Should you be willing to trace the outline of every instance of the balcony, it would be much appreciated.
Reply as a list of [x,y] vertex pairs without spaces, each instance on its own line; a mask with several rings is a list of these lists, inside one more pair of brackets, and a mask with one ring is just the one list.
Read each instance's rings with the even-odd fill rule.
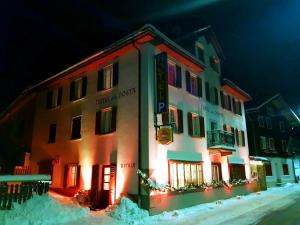
[[234,147],[234,134],[224,131],[218,130],[214,130],[212,131],[207,131],[207,144],[208,150],[211,150],[210,153],[211,154],[215,153],[216,151],[221,153],[222,156],[229,155],[231,155],[233,150],[234,151],[236,150]]

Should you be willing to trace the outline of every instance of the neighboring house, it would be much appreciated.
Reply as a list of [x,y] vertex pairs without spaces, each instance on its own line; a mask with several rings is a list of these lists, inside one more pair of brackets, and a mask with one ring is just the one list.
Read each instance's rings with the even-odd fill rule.
[[[147,25],[98,53],[68,68],[31,88],[29,92],[36,95],[31,152],[31,172],[52,174],[52,188],[62,188],[72,190],[89,190],[92,203],[97,206],[104,207],[125,195],[132,197],[144,208],[148,209],[153,213],[186,207],[205,202],[256,191],[256,182],[235,185],[232,189],[228,182],[251,179],[246,125],[244,107],[244,102],[251,100],[250,96],[230,81],[225,79],[221,81],[220,49],[210,28],[203,29],[181,39],[187,43],[188,38],[194,48],[190,53],[186,50],[168,38],[151,25]],[[150,190],[141,182],[142,178],[137,175],[138,169],[152,180]],[[227,181],[227,186],[223,188],[223,181]],[[167,184],[172,188],[167,188],[162,184]],[[212,190],[212,186],[222,186]]]
[[269,161],[265,163],[265,167],[267,183],[268,186],[274,186],[289,182],[295,182],[295,174],[293,162],[293,150],[291,142],[291,132],[294,127],[298,127],[300,124],[300,120],[285,101],[280,94],[277,94],[260,105],[254,108],[246,109],[246,116],[248,135],[250,156],[266,157]]

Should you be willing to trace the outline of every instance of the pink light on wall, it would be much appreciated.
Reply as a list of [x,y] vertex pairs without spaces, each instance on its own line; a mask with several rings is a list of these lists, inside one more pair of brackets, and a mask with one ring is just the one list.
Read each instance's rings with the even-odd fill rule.
[[82,166],[82,177],[84,190],[90,190],[91,188],[91,184],[92,170],[92,166],[89,164],[87,164]]
[[117,175],[116,179],[117,177],[116,184],[116,199],[119,199],[121,197],[124,187],[124,185],[125,177],[123,173],[119,171],[117,171]]

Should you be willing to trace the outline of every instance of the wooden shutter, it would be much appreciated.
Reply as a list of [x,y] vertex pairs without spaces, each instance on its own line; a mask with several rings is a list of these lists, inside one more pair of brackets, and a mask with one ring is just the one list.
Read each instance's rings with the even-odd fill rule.
[[47,109],[51,109],[52,107],[53,92],[54,91],[50,90],[47,92],[46,101],[46,105]]
[[240,145],[239,140],[239,134],[238,129],[235,129],[235,134],[236,144],[239,146]]
[[82,88],[81,97],[85,97],[86,96],[87,88],[87,77],[83,77],[82,80]]
[[100,134],[101,132],[101,110],[97,112],[96,115],[95,134]]
[[231,112],[232,108],[232,103],[231,105],[232,101],[231,98],[228,94],[227,99],[228,97],[228,110],[230,110]]
[[225,100],[224,102],[224,96],[223,91],[220,91],[221,107],[224,108],[225,108],[224,104]]
[[208,82],[205,82],[205,86],[206,100],[209,101],[210,101],[210,86]]
[[70,84],[70,101],[76,100],[75,99],[75,83],[73,80]]
[[193,132],[192,119],[192,113],[190,112],[189,111],[187,115],[188,123],[188,134],[191,136],[193,136]]
[[58,90],[57,106],[60,106],[62,102],[62,88],[61,86]]
[[117,62],[113,64],[113,86],[116,86],[118,84],[119,70],[119,63]]
[[245,146],[245,132],[243,131],[241,131],[242,137],[242,146]]
[[164,112],[166,113],[162,113],[162,124],[165,125],[169,124],[169,112]]
[[183,128],[183,111],[181,109],[177,109],[178,123],[178,133],[183,133],[184,129]]
[[175,83],[176,87],[181,88],[182,86],[182,76],[181,67],[178,65],[176,65],[176,85]]
[[235,143],[235,131],[234,127],[231,127],[231,132],[233,136],[233,146]]
[[236,99],[232,98],[232,110],[235,114],[236,112],[236,105],[235,100]]
[[204,117],[200,116],[199,115],[200,129],[200,137],[205,137],[205,128]]
[[109,204],[113,204],[115,202],[116,194],[116,165],[111,165],[110,168],[110,193]]
[[91,204],[94,205],[99,205],[99,187],[99,165],[97,164],[92,166],[91,189],[91,196],[90,194],[91,200]]
[[104,70],[102,69],[98,71],[98,75],[97,86],[97,91],[103,90],[104,89],[103,86],[104,74]]
[[219,103],[218,93],[219,93],[216,87],[214,87],[214,92],[215,98],[214,103],[218,105]]
[[202,97],[202,79],[199,77],[197,77],[197,95],[200,97]]
[[239,115],[242,115],[241,103],[242,102],[238,101],[238,111]]
[[111,123],[112,121],[111,128],[112,132],[116,131],[117,116],[117,108],[115,105],[112,109],[112,119]]
[[64,170],[64,188],[67,188],[68,172],[69,166],[67,165],[65,165]]
[[79,188],[80,186],[80,180],[81,166],[79,165],[77,165],[77,172],[76,176],[77,174],[76,179],[76,187]]
[[186,71],[186,88],[187,92],[191,93],[189,92],[191,92],[191,87],[190,76],[190,72],[188,71]]

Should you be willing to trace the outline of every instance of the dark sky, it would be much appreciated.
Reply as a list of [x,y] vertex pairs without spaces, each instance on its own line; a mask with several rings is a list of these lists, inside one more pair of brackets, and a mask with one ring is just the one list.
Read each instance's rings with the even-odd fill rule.
[[161,0],[142,1],[144,0],[129,1],[63,0],[59,1],[51,0],[16,0],[1,2],[0,23],[1,27],[0,50],[0,110],[4,109],[23,89],[40,81],[60,71],[97,51],[137,29],[146,23],[151,23],[172,39],[207,25],[212,25],[226,57],[223,63],[223,75],[234,81],[243,89],[250,93],[255,100],[259,102],[271,95],[281,92],[285,99],[291,104],[292,108],[300,113],[300,1],[296,0]]

